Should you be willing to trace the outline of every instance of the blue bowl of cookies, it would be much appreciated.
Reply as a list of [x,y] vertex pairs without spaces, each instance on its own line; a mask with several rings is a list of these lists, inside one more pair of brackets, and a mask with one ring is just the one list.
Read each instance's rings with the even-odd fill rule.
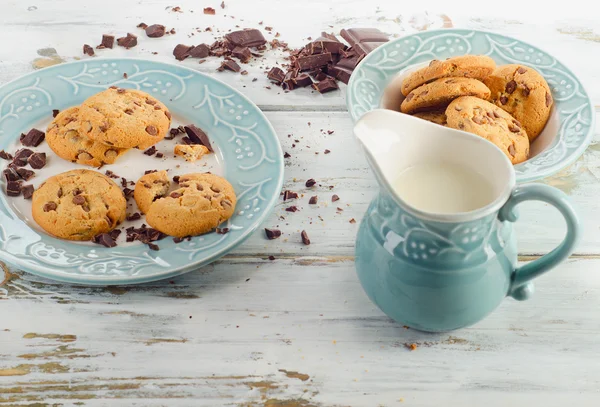
[[356,68],[348,84],[347,105],[354,122],[371,109],[384,108],[415,116],[437,125],[442,125],[475,134],[497,145],[513,163],[518,182],[534,181],[556,173],[576,160],[588,146],[593,135],[594,125],[593,105],[583,85],[567,67],[546,52],[517,39],[490,32],[461,29],[446,29],[422,32],[393,40],[379,47],[365,57]]

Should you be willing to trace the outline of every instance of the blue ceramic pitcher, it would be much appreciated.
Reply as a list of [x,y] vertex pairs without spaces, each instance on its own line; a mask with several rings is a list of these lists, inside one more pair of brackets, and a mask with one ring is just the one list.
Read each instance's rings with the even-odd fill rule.
[[[380,185],[380,191],[371,203],[359,229],[356,242],[356,268],[361,284],[371,300],[384,312],[399,323],[420,330],[438,332],[456,329],[476,323],[495,309],[506,296],[525,301],[533,292],[532,279],[556,266],[571,254],[580,234],[579,220],[566,195],[557,189],[541,184],[515,185],[515,175],[511,162],[498,147],[478,136],[432,124],[423,120],[389,110],[374,110],[364,115],[356,125],[354,130]],[[483,175],[493,188],[495,198],[490,204],[470,212],[443,214],[425,212],[404,202],[390,187],[402,170],[427,161],[458,163]],[[516,205],[527,200],[538,200],[555,206],[566,219],[567,233],[561,244],[548,254],[521,267],[517,267],[517,247],[512,223],[517,220]]]

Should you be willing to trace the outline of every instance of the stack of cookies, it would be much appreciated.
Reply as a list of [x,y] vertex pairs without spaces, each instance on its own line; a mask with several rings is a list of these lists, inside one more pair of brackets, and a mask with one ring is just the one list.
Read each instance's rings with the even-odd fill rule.
[[433,60],[429,65],[410,74],[403,80],[401,89],[405,97],[400,107],[401,112],[442,125],[470,132],[486,139],[497,145],[515,165],[528,159],[530,143],[540,134],[549,118],[553,101],[549,87],[542,75],[530,67],[515,64],[498,66],[489,56],[466,55],[447,59],[443,61]]
[[83,102],[81,106],[69,108],[59,113],[47,129],[46,140],[50,147],[59,157],[72,162],[95,167],[113,163],[130,148],[145,149],[161,141],[168,132],[171,122],[171,114],[164,104],[142,91],[112,87],[104,91],[94,95]]

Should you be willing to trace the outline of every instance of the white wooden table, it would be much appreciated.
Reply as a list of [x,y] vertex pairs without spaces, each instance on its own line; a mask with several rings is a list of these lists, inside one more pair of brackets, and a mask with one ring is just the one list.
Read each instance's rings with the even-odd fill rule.
[[[251,64],[248,76],[216,71],[217,59],[201,64],[191,59],[182,63],[215,76],[245,93],[266,112],[291,158],[286,160],[285,188],[302,192],[308,177],[335,188],[320,188],[318,208],[309,207],[306,196],[295,215],[278,206],[264,226],[280,225],[285,235],[277,241],[267,241],[261,230],[223,260],[175,279],[132,287],[86,288],[52,282],[16,270],[0,269],[0,405],[61,406],[239,406],[294,407],[375,406],[598,406],[600,401],[600,146],[598,137],[578,162],[545,182],[570,194],[586,223],[582,241],[571,259],[554,271],[536,280],[536,295],[524,304],[508,299],[490,317],[472,327],[447,334],[424,334],[397,325],[371,304],[358,283],[353,264],[354,237],[359,221],[377,187],[352,137],[351,122],[344,105],[345,89],[322,96],[303,89],[285,94],[279,88],[265,89],[269,84],[263,72],[272,62]],[[139,33],[140,44],[132,50],[116,49],[98,53],[113,56],[134,56],[174,62],[171,52],[175,44],[208,42],[229,28],[270,26],[293,46],[302,46],[308,36],[352,26],[376,26],[393,35],[446,26],[495,30],[537,44],[568,64],[584,82],[597,106],[600,102],[600,23],[583,0],[572,1],[553,9],[548,2],[545,9],[519,0],[482,4],[473,10],[458,2],[422,2],[333,0],[319,13],[321,1],[227,0],[225,9],[219,8],[220,0],[143,1],[5,0],[0,7],[0,83],[4,83],[34,69],[82,57],[82,44],[98,45],[102,34]],[[518,227],[521,261],[528,261],[549,251],[561,240],[565,226],[553,209],[535,202],[523,205]],[[175,27],[177,34],[151,40],[134,27],[141,22]],[[298,231],[307,230],[313,244],[302,246]],[[188,37],[196,26],[214,30]],[[215,7],[216,16],[203,15],[202,7]],[[334,192],[342,199],[332,205],[329,198]],[[410,352],[404,343],[417,343],[418,349]],[[180,5],[182,13],[170,11]]]

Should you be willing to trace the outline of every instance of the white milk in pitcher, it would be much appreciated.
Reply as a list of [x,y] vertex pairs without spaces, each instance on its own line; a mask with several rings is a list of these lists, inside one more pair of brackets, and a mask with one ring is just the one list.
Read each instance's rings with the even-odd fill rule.
[[411,206],[422,211],[441,214],[448,214],[472,211],[490,204],[495,198],[493,187],[483,175],[459,164],[443,162],[430,162],[416,165],[408,168],[401,173],[392,186],[401,199]]

